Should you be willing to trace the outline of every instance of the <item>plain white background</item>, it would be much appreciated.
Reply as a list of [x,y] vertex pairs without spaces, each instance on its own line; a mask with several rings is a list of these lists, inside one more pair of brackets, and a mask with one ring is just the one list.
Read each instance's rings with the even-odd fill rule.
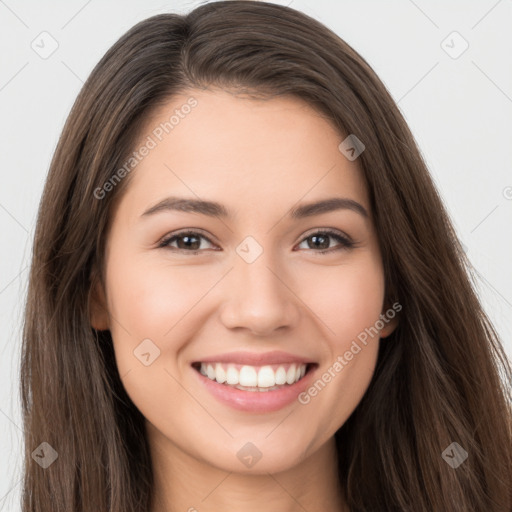
[[[372,66],[391,92],[412,129],[461,239],[478,274],[476,285],[486,310],[502,337],[508,354],[512,356],[512,163],[512,31],[512,0],[451,1],[399,0],[385,2],[369,1],[285,0],[274,3],[287,4],[322,21],[355,48]],[[21,417],[19,403],[19,378],[20,330],[37,209],[49,163],[65,120],[83,82],[106,51],[123,33],[140,20],[162,12],[186,13],[202,1],[106,1],[92,0],[30,1],[0,0],[0,44],[2,55],[0,71],[0,139],[2,146],[0,193],[0,321],[2,336],[0,340],[0,510],[19,511],[22,444]],[[53,43],[59,46],[49,58],[42,58],[30,45],[43,47],[48,51]]]

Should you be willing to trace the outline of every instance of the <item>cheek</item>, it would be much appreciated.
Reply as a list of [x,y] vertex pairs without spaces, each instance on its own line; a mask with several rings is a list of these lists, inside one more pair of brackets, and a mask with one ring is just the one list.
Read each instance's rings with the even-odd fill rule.
[[[182,380],[180,369],[176,367],[175,360],[180,349],[193,334],[187,321],[187,316],[208,290],[215,282],[214,275],[207,276],[197,268],[187,269],[135,256],[129,256],[112,253],[107,270],[108,306],[111,313],[111,330],[117,367],[124,386],[132,401],[146,418],[162,421],[171,428],[180,424],[179,415],[171,413],[181,408],[190,398],[178,382]],[[149,365],[144,364],[143,353],[149,353]]]
[[[114,317],[124,329],[130,333],[133,342],[147,338],[158,340],[169,339],[169,334],[174,328],[201,299],[215,283],[218,279],[211,271],[207,273],[199,266],[187,269],[160,261],[156,262],[149,259],[126,258],[117,265],[113,265],[107,275],[108,285],[111,292],[109,299],[109,307]],[[121,330],[117,325],[117,329],[123,337]]]
[[317,317],[325,329],[326,337],[330,340],[330,344],[338,350],[343,350],[346,344],[356,337],[367,328],[375,324],[381,313],[384,295],[384,278],[380,264],[371,254],[367,253],[364,258],[360,258],[352,264],[343,264],[335,266],[320,267],[306,280],[302,280],[303,297],[306,304]]
[[326,343],[326,354],[316,379],[299,401],[311,415],[323,418],[317,425],[327,435],[331,435],[343,424],[358,405],[370,383],[378,356],[379,340],[378,332],[373,329],[381,314],[384,295],[384,278],[380,264],[372,255],[368,254],[368,258],[358,260],[358,264],[333,267],[317,272],[314,281],[314,285],[309,286],[309,292],[305,296],[310,298],[308,305],[322,321]]

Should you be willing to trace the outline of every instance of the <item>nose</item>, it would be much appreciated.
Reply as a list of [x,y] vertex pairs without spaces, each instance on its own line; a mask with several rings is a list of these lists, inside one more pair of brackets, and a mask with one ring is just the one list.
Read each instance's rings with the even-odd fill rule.
[[274,265],[265,252],[254,262],[248,263],[241,259],[237,260],[224,285],[225,299],[221,309],[220,317],[224,326],[229,329],[244,329],[257,336],[268,336],[279,330],[291,329],[297,325],[300,317],[300,306],[301,302],[297,295],[297,290],[293,290],[292,279]]

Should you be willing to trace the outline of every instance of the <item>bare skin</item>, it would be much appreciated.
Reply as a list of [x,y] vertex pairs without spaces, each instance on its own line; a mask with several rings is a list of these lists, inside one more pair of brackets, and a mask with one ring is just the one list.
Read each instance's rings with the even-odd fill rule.
[[[193,95],[198,104],[134,168],[132,179],[115,212],[107,242],[105,289],[98,285],[91,321],[96,329],[111,329],[118,368],[126,391],[145,418],[155,477],[153,512],[268,511],[348,511],[338,484],[334,435],[358,405],[370,383],[377,359],[379,336],[375,337],[335,373],[332,365],[349,350],[353,341],[385,312],[383,268],[366,189],[357,161],[350,161],[337,149],[343,138],[325,118],[294,97],[257,101],[218,90],[193,90],[174,98],[147,121],[141,142]],[[331,368],[331,381],[305,404],[296,400],[278,411],[259,413],[237,410],[216,399],[205,387],[192,363],[214,355],[241,350],[262,353],[279,349],[315,362],[317,380]],[[215,201],[223,204],[232,215],[225,218],[165,209],[149,215],[142,214],[168,196]],[[293,207],[333,197],[349,198],[365,208],[369,216],[344,208],[295,219],[289,213]],[[134,354],[134,350],[147,338],[161,353],[146,367]],[[243,464],[236,453],[249,442],[263,455],[251,468]],[[197,232],[191,249],[178,238],[161,248],[158,243],[173,233],[186,230]],[[257,243],[249,250],[263,250],[250,264],[236,250],[248,235]],[[315,244],[311,237],[329,228],[355,242],[349,248],[330,234]],[[389,335],[396,326],[393,319],[380,330],[381,339]]]

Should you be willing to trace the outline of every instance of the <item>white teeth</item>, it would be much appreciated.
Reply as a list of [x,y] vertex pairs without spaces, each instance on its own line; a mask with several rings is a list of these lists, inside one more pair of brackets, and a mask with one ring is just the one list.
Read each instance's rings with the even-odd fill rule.
[[240,385],[249,387],[253,386],[257,386],[258,376],[256,371],[254,367],[248,366],[242,366],[239,373],[239,383]]
[[238,370],[233,364],[211,363],[201,363],[200,368],[200,373],[212,380],[214,380],[221,384],[226,384],[240,389],[247,388],[254,388],[266,391],[273,389],[286,384],[291,385],[301,379],[306,373],[307,364],[297,364],[274,366],[267,365],[260,367],[245,365]]
[[223,368],[221,364],[217,363],[215,366],[215,375],[214,379],[218,381],[216,382],[222,383],[226,382],[227,376],[226,378],[226,373]]
[[239,372],[233,366],[229,366],[226,373],[226,380],[227,384],[232,385],[240,384],[239,383]]
[[281,365],[275,373],[275,384],[278,385],[282,385],[286,383],[286,372],[285,370]]
[[257,386],[261,388],[266,388],[273,387],[276,383],[276,378],[274,372],[270,366],[264,366],[259,369],[258,375],[258,379]]
[[287,372],[286,379],[287,384],[293,384],[295,381],[296,374],[295,365],[291,365]]

